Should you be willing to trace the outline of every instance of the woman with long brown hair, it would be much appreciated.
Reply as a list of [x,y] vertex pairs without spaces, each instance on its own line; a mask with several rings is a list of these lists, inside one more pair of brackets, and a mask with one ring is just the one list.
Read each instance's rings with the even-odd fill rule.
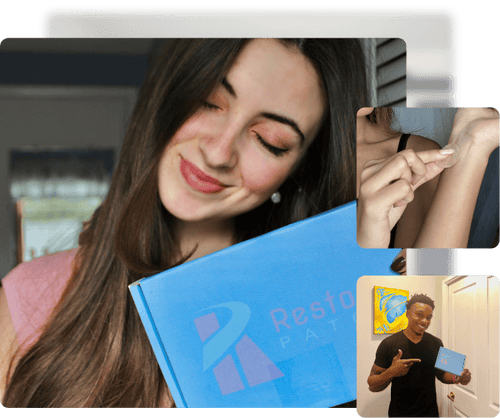
[[357,110],[367,101],[362,46],[357,39],[305,39],[270,40],[206,39],[208,40],[169,40],[143,85],[125,139],[108,196],[81,232],[78,249],[46,257],[19,266],[4,279],[0,295],[1,340],[0,397],[4,406],[35,407],[126,407],[169,406],[173,403],[127,288],[134,281],[337,206],[355,199],[355,118]]
[[0,397],[4,406],[33,407],[141,407],[174,406],[127,287],[139,279],[344,204],[356,199],[356,113],[367,101],[362,43],[351,39],[207,39],[169,40],[144,82],[123,145],[109,193],[80,234],[79,248],[19,265],[3,281],[0,290]]

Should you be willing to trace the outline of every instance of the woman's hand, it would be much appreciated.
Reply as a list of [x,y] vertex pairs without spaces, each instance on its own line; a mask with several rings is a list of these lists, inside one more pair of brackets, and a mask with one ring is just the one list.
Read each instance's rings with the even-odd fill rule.
[[390,232],[402,215],[408,203],[414,199],[414,191],[423,184],[432,179],[442,172],[443,168],[437,166],[436,162],[447,158],[450,151],[432,150],[417,152],[407,149],[388,158],[370,161],[366,163],[362,172],[357,212],[357,241],[360,246],[366,248],[388,248],[390,241]]
[[499,145],[499,114],[497,110],[490,108],[459,108],[456,113],[449,142],[456,144],[461,148],[468,142],[474,148],[483,153],[488,157]]

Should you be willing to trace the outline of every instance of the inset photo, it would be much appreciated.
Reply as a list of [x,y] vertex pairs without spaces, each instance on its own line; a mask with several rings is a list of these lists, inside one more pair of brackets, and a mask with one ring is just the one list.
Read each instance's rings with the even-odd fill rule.
[[499,411],[499,280],[492,276],[362,276],[357,283],[357,413],[363,417],[406,417],[410,416],[431,417],[495,417]]
[[366,107],[359,110],[357,116],[357,243],[364,248],[494,248],[499,242],[499,112],[492,108],[380,108]]

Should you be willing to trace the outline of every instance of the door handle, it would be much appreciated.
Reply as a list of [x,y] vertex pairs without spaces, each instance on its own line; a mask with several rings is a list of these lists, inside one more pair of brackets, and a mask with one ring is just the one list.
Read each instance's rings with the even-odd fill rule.
[[453,403],[455,399],[455,394],[452,392],[450,392],[447,396]]

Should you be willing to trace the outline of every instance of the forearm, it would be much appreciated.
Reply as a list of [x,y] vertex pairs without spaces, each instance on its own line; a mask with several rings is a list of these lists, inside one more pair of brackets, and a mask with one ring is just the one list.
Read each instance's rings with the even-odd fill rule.
[[468,241],[472,219],[479,191],[489,158],[480,150],[466,142],[460,150],[460,160],[452,167],[447,169],[442,172],[430,207],[414,245],[417,248],[465,248]]
[[391,370],[387,368],[387,370],[380,374],[376,375],[370,375],[368,379],[369,390],[372,392],[379,392],[384,390],[392,381],[394,377]]
[[438,379],[443,383],[446,384],[453,384],[457,383],[453,380],[454,375],[450,373],[446,372],[445,371],[444,376],[443,374],[441,378]]

